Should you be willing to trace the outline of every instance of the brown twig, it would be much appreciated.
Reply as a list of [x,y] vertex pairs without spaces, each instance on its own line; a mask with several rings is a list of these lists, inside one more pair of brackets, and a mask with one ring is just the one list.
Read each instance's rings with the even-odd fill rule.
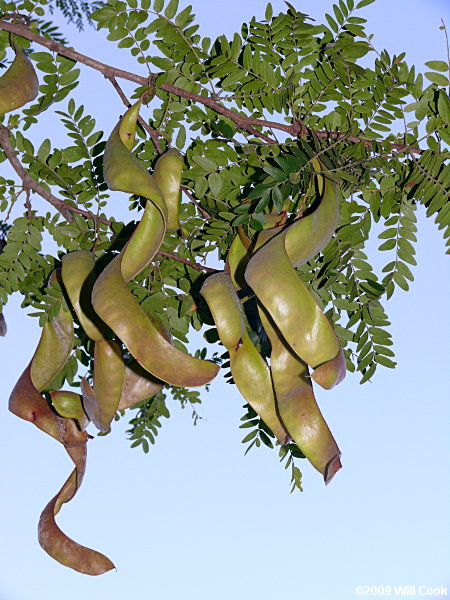
[[181,189],[190,200],[197,208],[204,219],[209,220],[212,218],[212,215],[204,209],[201,206],[198,202],[193,196],[188,189],[184,186],[179,186],[182,188]]
[[[23,167],[16,155],[10,141],[10,132],[8,128],[0,124],[0,145],[13,168],[22,181],[24,190],[28,193],[31,189],[50,203],[57,210],[61,213],[68,222],[72,222],[73,218],[71,213],[76,213],[91,219],[95,221],[110,226],[112,222],[97,216],[90,212],[74,207],[59,199],[46,189],[34,180],[30,176]],[[183,263],[198,271],[212,272],[216,272],[216,269],[201,265],[167,252],[159,251],[158,254],[162,256],[168,257]],[[28,195],[26,204],[29,214],[30,210]]]
[[[45,38],[33,32],[27,27],[20,23],[11,23],[4,20],[5,16],[0,19],[0,29],[14,33],[47,48],[52,51],[86,65],[102,73],[106,78],[119,77],[133,82],[143,86],[150,84],[148,78],[108,65],[90,57],[80,53],[57,42]],[[159,88],[167,92],[205,105],[234,121],[238,127],[247,131],[247,132],[260,138],[268,143],[276,143],[276,141],[269,138],[252,127],[248,122],[248,118],[233,111],[225,107],[210,97],[207,97],[187,91],[167,83],[163,83]]]
[[10,141],[10,130],[6,127],[0,124],[0,145],[14,170],[22,181],[24,191],[32,190],[49,202],[52,206],[62,214],[67,221],[71,222],[73,219],[70,206],[60,199],[56,198],[52,193],[43,187],[32,178],[24,168],[18,159]]
[[[227,108],[212,97],[190,92],[167,83],[163,83],[159,89],[204,105],[234,122],[238,128],[244,130],[269,144],[277,144],[277,141],[257,130],[251,126],[267,127],[283,131],[294,137],[302,137],[307,134],[305,128],[297,120],[290,125],[247,117]],[[0,20],[0,29],[14,33],[69,58],[86,65],[102,73],[108,79],[119,77],[143,86],[149,85],[149,79],[127,71],[106,64],[66,47],[59,43],[45,38],[33,32],[24,24],[7,22],[8,15],[4,15]],[[400,151],[406,150],[420,155],[424,151],[419,148],[411,148],[404,144],[392,144],[393,148]],[[335,139],[346,136],[338,132],[317,131],[316,135],[320,138],[331,137]],[[347,141],[354,143],[364,142],[368,148],[372,147],[372,142],[358,137],[346,137]]]
[[176,260],[185,264],[197,271],[203,271],[211,273],[219,272],[217,271],[219,270],[205,266],[198,263],[194,263],[177,255],[163,251],[158,251],[159,255]]

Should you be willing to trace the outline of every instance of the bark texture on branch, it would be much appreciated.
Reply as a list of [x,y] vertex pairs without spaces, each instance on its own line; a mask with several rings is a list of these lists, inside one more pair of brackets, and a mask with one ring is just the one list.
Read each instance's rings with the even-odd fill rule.
[[[160,89],[176,96],[185,98],[208,107],[217,113],[233,121],[239,129],[243,130],[269,144],[277,144],[276,140],[257,130],[252,126],[265,127],[282,131],[295,138],[307,135],[307,130],[300,121],[286,124],[247,117],[225,106],[213,98],[187,91],[167,83],[162,83]],[[33,32],[25,24],[6,21],[7,15],[0,19],[0,29],[19,35],[42,46],[94,69],[101,73],[111,81],[115,78],[121,78],[135,83],[142,86],[149,85],[149,78],[105,64],[54,41],[45,38]],[[355,143],[364,142],[368,148],[372,147],[371,141],[355,136],[349,136],[341,132],[315,131],[315,135],[320,138],[345,139],[350,142]],[[421,154],[423,150],[404,144],[391,143],[391,147],[396,150]]]

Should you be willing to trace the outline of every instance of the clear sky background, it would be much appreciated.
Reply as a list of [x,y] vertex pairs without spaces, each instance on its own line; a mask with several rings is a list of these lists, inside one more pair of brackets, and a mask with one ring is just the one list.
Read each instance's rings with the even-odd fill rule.
[[[418,265],[411,293],[397,292],[387,306],[391,320],[398,366],[394,371],[380,368],[372,382],[360,387],[357,376],[350,375],[332,392],[317,390],[318,400],[343,454],[343,468],[326,488],[319,474],[304,460],[302,464],[304,493],[289,494],[289,473],[278,463],[277,452],[256,448],[243,457],[242,432],[238,427],[244,401],[235,388],[216,380],[199,410],[204,419],[193,428],[190,413],[171,401],[172,418],[164,426],[149,456],[130,448],[125,433],[127,418],[116,424],[112,435],[90,441],[88,467],[84,483],[74,501],[64,506],[57,520],[65,531],[79,542],[104,552],[116,563],[117,570],[96,578],[80,575],[57,564],[39,548],[36,529],[40,512],[73,468],[62,448],[31,425],[12,416],[6,409],[9,393],[34,351],[39,335],[36,321],[19,310],[20,298],[13,298],[5,309],[9,335],[0,340],[2,409],[0,421],[0,479],[4,488],[0,496],[0,600],[56,600],[150,598],[161,600],[212,600],[289,598],[311,600],[350,600],[357,597],[353,589],[359,585],[388,586],[411,585],[433,587],[450,586],[449,445],[450,268],[441,234],[419,207]],[[426,60],[446,60],[443,32],[439,30],[441,16],[450,27],[450,4],[443,0],[379,0],[363,10],[378,49],[386,48],[393,53],[407,52],[406,60],[422,68]],[[264,16],[265,2],[230,0],[220,3],[192,0],[203,35],[231,34],[253,15]],[[78,94],[103,130],[110,131],[124,107],[101,76],[82,67],[82,82]],[[133,70],[127,50],[117,51],[88,28],[83,34],[69,33],[71,43],[80,51]],[[331,7],[330,1],[291,0],[296,7],[319,20]],[[58,128],[45,121],[34,129],[36,141],[60,135]],[[285,9],[282,1],[273,1],[275,12]]]

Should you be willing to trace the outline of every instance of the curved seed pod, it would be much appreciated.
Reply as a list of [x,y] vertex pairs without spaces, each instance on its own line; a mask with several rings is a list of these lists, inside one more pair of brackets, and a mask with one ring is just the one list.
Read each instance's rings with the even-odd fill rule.
[[[280,232],[275,229],[264,230],[258,238],[255,252],[247,267],[245,274],[246,280],[270,315],[283,336],[294,352],[311,366],[320,370],[312,375],[320,385],[328,389],[339,383],[345,376],[345,358],[340,344],[332,327],[306,287],[297,275],[292,265],[299,266],[311,258],[327,244],[335,229],[339,214],[339,202],[335,185],[327,179],[323,182],[321,202],[313,213],[298,220]],[[277,274],[276,282],[267,278],[267,264],[271,266]]]
[[165,339],[139,305],[138,301],[129,291],[122,275],[121,266],[123,253],[112,260],[99,277],[93,289],[92,300],[95,311],[100,317],[116,334],[120,338],[134,358],[150,373],[159,379],[173,385],[185,387],[192,387],[204,385],[212,380],[217,374],[219,367],[212,362],[195,358],[175,348]]
[[24,53],[13,44],[13,48],[15,52],[15,57],[12,63],[8,69],[0,78],[0,115],[17,109],[36,98],[39,90],[39,84],[35,70],[31,62]]
[[262,323],[271,343],[270,367],[279,413],[281,418],[293,440],[313,466],[323,475],[325,483],[329,482],[337,471],[341,468],[340,457],[341,453],[324,419],[315,399],[307,365],[296,355],[292,351],[284,341],[271,320],[260,306],[259,310]]
[[229,274],[222,272],[209,276],[205,281],[201,289],[201,293],[207,302],[212,314],[222,344],[227,348],[238,348],[242,343],[245,331],[245,323],[243,311],[238,297]]
[[95,267],[95,258],[92,253],[84,250],[79,250],[63,256],[61,274],[63,283],[73,308],[83,329],[91,340],[98,341],[105,339],[100,329],[101,325],[97,316],[94,312],[90,300],[93,286],[95,282],[96,276],[94,271]]
[[214,378],[218,371],[218,366],[211,362],[194,358],[174,348],[162,335],[140,307],[137,301],[127,288],[126,282],[143,269],[157,251],[165,233],[167,210],[163,195],[152,177],[135,157],[130,152],[133,142],[137,116],[140,102],[130,108],[113,131],[105,147],[104,167],[105,179],[110,188],[144,196],[148,198],[143,218],[124,249],[105,269],[97,280],[92,293],[92,302],[94,309],[103,321],[108,324],[126,346],[134,358],[150,373],[159,379],[177,386],[197,386],[206,384]]
[[[303,282],[300,280],[290,262],[285,249],[284,236],[277,236],[255,253],[250,261],[245,274],[247,282],[251,286],[261,303],[265,307],[291,348],[304,360],[314,368],[334,358],[340,350],[340,346],[331,326]],[[276,279],[269,278],[267,272],[268,265],[276,274]]]
[[162,194],[153,178],[141,163],[130,151],[133,146],[136,124],[141,101],[139,101],[128,110],[110,135],[105,148],[103,168],[106,183],[111,190],[116,190],[138,195],[148,198],[143,216],[135,231],[127,244],[122,270],[124,278],[127,282],[140,272],[150,261],[156,253],[165,234],[167,217],[167,208]]
[[97,341],[94,350],[94,389],[92,390],[87,381],[83,378],[81,387],[82,391],[84,408],[89,418],[101,432],[108,432],[111,422],[118,407],[122,393],[122,389],[124,378],[124,366],[122,358],[120,346],[115,342],[110,340]]
[[184,161],[183,155],[176,148],[172,148],[162,154],[156,163],[153,174],[154,180],[163,194],[167,208],[167,224],[166,231],[171,232],[180,229],[179,215],[180,195],[180,188],[182,172]]
[[38,529],[38,537],[40,545],[49,555],[63,565],[84,574],[93,575],[100,575],[114,568],[114,564],[104,555],[96,551],[80,545],[63,533],[56,523],[55,518],[63,503],[67,502],[72,499],[81,484],[84,475],[86,460],[86,446],[67,450],[76,466],[57,495],[47,504],[40,517]]
[[[337,185],[328,178],[318,175],[319,184],[322,188],[321,200],[314,211],[295,221],[285,229],[285,241],[286,251],[293,266],[299,267],[325,248],[335,231],[339,220],[339,198]],[[320,169],[324,166],[319,162]]]
[[153,396],[163,388],[164,382],[153,377],[146,371],[134,360],[130,365],[125,366],[124,378],[121,397],[118,408],[120,410],[126,409],[136,404]]
[[94,321],[100,321],[93,309],[91,302],[92,289],[95,282],[95,257],[89,252],[83,250],[70,253],[62,258],[62,278],[68,295],[81,324],[88,337],[96,342],[94,349],[94,391],[84,379],[82,385],[84,408],[88,417],[100,431],[105,432],[109,430],[110,424],[118,407],[121,395],[124,373],[124,366],[119,345],[115,341],[105,340],[101,331]]
[[[41,335],[38,345],[30,362],[16,384],[10,396],[9,403],[9,409],[17,416],[34,424],[39,428],[65,445],[81,444],[86,442],[86,433],[78,431],[73,421],[60,418],[52,410],[45,399],[40,393],[52,382],[66,364],[72,350],[74,339],[73,325],[70,313],[61,307],[59,313],[50,321],[45,323]],[[56,278],[56,272],[53,272],[49,280],[49,286]]]
[[[262,231],[258,234],[257,240],[254,248],[254,252],[266,243],[276,235],[281,234],[285,236],[285,246],[289,259],[294,267],[299,267],[323,250],[335,232],[339,219],[339,198],[337,185],[329,179],[317,173],[316,177],[320,201],[313,211],[306,215],[298,218],[286,227],[282,225],[269,228]],[[312,159],[312,165],[319,170],[325,168],[319,159]],[[308,188],[306,195],[310,194]]]
[[345,378],[346,372],[346,360],[344,352],[341,346],[340,346],[338,354],[331,360],[317,367],[311,375],[312,379],[324,389],[330,389],[339,383]]
[[41,336],[36,350],[32,360],[30,369],[32,381],[37,390],[42,391],[50,384],[63,368],[67,362],[73,347],[74,338],[74,334],[72,317],[69,311],[61,309],[57,316],[44,324]]
[[78,423],[81,429],[85,429],[89,423],[89,420],[84,410],[80,394],[70,391],[60,390],[58,391],[51,391],[50,394],[53,407],[59,416],[71,419],[75,419]]
[[201,293],[207,302],[213,316],[221,341],[227,349],[230,357],[231,372],[236,385],[243,396],[271,430],[281,444],[287,443],[289,436],[278,415],[269,368],[255,347],[245,330],[244,315],[230,276],[224,273],[210,275],[203,285]]

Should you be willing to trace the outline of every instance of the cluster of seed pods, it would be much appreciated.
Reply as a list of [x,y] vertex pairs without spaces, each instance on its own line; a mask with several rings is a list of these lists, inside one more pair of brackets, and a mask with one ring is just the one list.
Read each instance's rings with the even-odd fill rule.
[[[67,308],[62,304],[57,315],[45,324],[33,357],[11,393],[9,407],[14,414],[32,423],[63,445],[74,464],[74,469],[60,490],[46,506],[39,521],[38,535],[41,546],[58,562],[82,573],[98,575],[115,567],[107,557],[72,540],[57,526],[55,518],[63,505],[74,497],[82,481],[86,466],[87,426],[91,423],[101,432],[107,431],[117,410],[127,408],[156,394],[165,383],[188,387],[206,385],[217,375],[218,367],[215,363],[198,359],[176,349],[162,326],[147,316],[126,284],[147,266],[158,251],[166,232],[179,229],[179,195],[183,158],[177,150],[169,150],[159,158],[152,176],[132,153],[141,100],[126,112],[109,137],[104,153],[104,175],[108,188],[148,198],[142,218],[122,251],[98,275],[94,254],[83,250],[72,252],[62,258],[62,266],[50,276],[49,288],[58,283],[65,293]],[[225,271],[211,275],[205,281],[201,290],[213,316],[222,343],[229,353],[232,376],[241,393],[274,434],[281,445],[293,440],[328,483],[340,466],[340,452],[315,400],[311,379],[328,390],[345,377],[345,362],[342,349],[332,327],[294,270],[323,249],[335,231],[339,212],[339,199],[335,185],[317,172],[316,177],[320,200],[316,209],[288,224],[285,215],[266,215],[267,227],[251,240],[240,230],[230,247]],[[35,98],[38,92],[38,81],[31,62],[13,45],[16,55],[11,67],[0,79],[0,114],[16,109]],[[94,346],[94,373],[92,386],[85,377],[81,383],[81,394],[65,390],[53,390],[51,384],[64,368],[74,349],[74,316]],[[244,306],[236,291],[249,287],[257,299],[260,319],[271,345],[270,365],[260,354],[249,336]],[[124,347],[132,357],[132,362],[123,362]],[[320,172],[322,165],[316,158],[312,165]],[[276,272],[276,279],[267,275]]]
[[[195,358],[175,348],[163,327],[149,318],[127,287],[127,282],[138,274],[155,256],[168,228],[179,229],[178,207],[183,158],[176,150],[168,150],[157,162],[152,176],[131,153],[140,105],[140,100],[127,111],[112,133],[105,148],[104,165],[105,179],[110,189],[141,195],[148,199],[142,218],[125,247],[97,277],[94,254],[83,250],[72,252],[63,257],[61,269],[52,274],[50,286],[58,280],[67,297],[71,310],[60,309],[58,315],[44,325],[38,346],[30,363],[16,385],[10,397],[9,408],[16,415],[31,422],[62,444],[75,464],[75,469],[56,496],[51,500],[41,515],[38,531],[40,545],[58,562],[85,574],[98,575],[114,568],[113,562],[100,553],[80,545],[64,534],[56,524],[55,517],[64,503],[72,499],[81,483],[86,465],[86,446],[89,435],[84,431],[91,421],[101,433],[107,431],[117,410],[127,408],[156,394],[165,383],[188,387],[205,385],[216,376],[219,368],[215,363]],[[66,365],[74,347],[74,329],[72,311],[86,334],[94,343],[94,369],[93,386],[83,377],[81,384],[81,394],[66,390],[50,391],[51,404],[42,394]],[[124,346],[134,360],[125,365],[122,353]]]
[[[323,249],[334,234],[339,216],[339,198],[335,184],[320,174],[324,167],[317,158],[312,161],[320,200],[317,207],[307,215],[298,218],[289,224],[283,223],[271,226],[281,215],[267,216],[268,228],[261,231],[252,242],[241,234],[236,236],[229,249],[226,272],[211,275],[205,282],[201,291],[212,313],[221,342],[228,349],[232,378],[243,396],[270,429],[281,445],[293,440],[313,466],[320,472],[327,484],[341,466],[339,449],[321,413],[314,396],[311,379],[324,388],[329,390],[346,376],[345,357],[339,341],[330,323],[295,270]],[[256,297],[260,321],[271,344],[270,367],[264,360],[251,340],[247,330],[244,308],[236,290],[249,286]]]

